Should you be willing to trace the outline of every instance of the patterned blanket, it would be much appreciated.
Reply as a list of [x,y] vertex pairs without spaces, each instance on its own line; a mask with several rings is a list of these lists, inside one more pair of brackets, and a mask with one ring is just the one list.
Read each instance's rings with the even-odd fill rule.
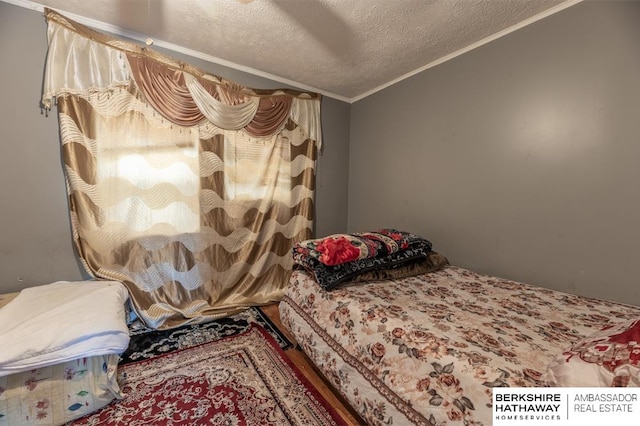
[[324,238],[308,240],[297,243],[292,250],[294,263],[309,272],[324,290],[331,290],[339,284],[352,279],[363,273],[372,271],[392,268],[424,260],[432,248],[431,242],[417,235],[394,229],[382,229],[370,232],[347,234],[335,234]]
[[547,385],[545,374],[549,363],[573,344],[608,325],[627,322],[640,316],[640,308],[577,296],[472,272],[458,267],[449,266],[439,271],[408,278],[346,285],[325,292],[306,271],[295,271],[280,306],[281,318],[309,357],[369,424],[491,425],[492,388],[498,386],[526,387]]

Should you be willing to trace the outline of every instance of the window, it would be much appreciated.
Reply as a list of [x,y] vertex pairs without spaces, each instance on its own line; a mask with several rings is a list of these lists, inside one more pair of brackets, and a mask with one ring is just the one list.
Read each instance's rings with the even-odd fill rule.
[[141,136],[117,132],[106,142],[100,141],[101,153],[98,168],[98,192],[101,205],[106,216],[106,222],[124,223],[129,228],[147,235],[170,235],[182,233],[197,232],[200,224],[199,197],[200,183],[199,178],[197,137],[195,132],[173,127],[150,133]]
[[257,140],[242,132],[229,132],[224,140],[225,194],[227,200],[249,201],[270,199],[286,202],[291,198],[290,143],[285,137],[274,137],[269,139]]

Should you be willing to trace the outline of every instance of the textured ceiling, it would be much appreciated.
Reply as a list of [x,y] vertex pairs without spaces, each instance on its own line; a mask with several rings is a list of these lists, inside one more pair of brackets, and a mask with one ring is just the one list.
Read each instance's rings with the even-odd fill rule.
[[90,0],[1,0],[6,2],[38,10],[49,7],[85,25],[141,41],[152,37],[155,45],[169,48],[224,65],[349,102],[353,102],[393,83],[576,3],[581,0]]

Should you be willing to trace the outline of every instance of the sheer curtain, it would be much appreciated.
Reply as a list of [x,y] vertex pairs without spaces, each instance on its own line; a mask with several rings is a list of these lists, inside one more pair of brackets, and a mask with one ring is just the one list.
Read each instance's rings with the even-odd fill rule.
[[137,314],[152,328],[167,328],[224,316],[249,306],[279,300],[292,270],[291,248],[295,242],[312,237],[316,153],[320,142],[319,95],[292,91],[261,91],[249,89],[208,74],[147,49],[99,34],[47,9],[49,44],[42,105],[48,109],[56,101],[74,242],[85,269],[95,277],[122,281],[128,288]]

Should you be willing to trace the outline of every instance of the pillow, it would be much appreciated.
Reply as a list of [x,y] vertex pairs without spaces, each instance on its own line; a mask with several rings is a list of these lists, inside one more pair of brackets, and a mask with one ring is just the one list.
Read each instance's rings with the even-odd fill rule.
[[[371,250],[367,257],[334,265],[328,265],[320,261],[319,256],[312,254],[302,245],[296,245],[293,250],[294,262],[307,270],[321,287],[326,290],[331,290],[341,283],[347,281],[364,272],[381,269],[386,269],[420,259],[424,259],[431,250],[431,243],[427,240],[416,235],[407,233],[402,233],[403,238],[406,238],[406,243],[400,244],[397,250],[385,255],[371,256]],[[382,252],[387,252],[383,248]]]
[[[363,259],[385,256],[408,248],[412,241],[419,237],[413,234],[393,229],[381,229],[370,232],[347,234],[334,234],[324,238],[307,240],[297,243],[293,250],[294,259],[310,259],[328,266],[332,266]],[[424,239],[431,249],[430,243]]]
[[351,279],[352,282],[373,281],[393,279],[398,279],[417,275],[437,271],[449,265],[448,259],[438,252],[432,251],[427,254],[426,258],[422,258],[415,261],[404,264],[397,265],[387,269],[379,269],[365,272],[357,275]]
[[549,365],[547,371],[547,380],[552,385],[566,387],[640,387],[640,317],[634,320],[609,326],[574,344],[571,348],[555,358]]

